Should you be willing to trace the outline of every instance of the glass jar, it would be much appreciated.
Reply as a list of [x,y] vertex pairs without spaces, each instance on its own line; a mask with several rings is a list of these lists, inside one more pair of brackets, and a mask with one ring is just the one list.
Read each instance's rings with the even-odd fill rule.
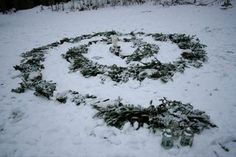
[[162,137],[162,141],[161,145],[166,149],[169,149],[173,147],[173,141],[172,134],[170,129],[166,129],[163,133]]
[[180,144],[183,146],[190,146],[191,147],[193,143],[194,134],[190,128],[188,126],[188,128],[184,130],[181,137]]

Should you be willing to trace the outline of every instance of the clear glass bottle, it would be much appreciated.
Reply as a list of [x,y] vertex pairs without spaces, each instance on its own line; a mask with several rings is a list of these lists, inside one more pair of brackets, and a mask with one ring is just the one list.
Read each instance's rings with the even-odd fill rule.
[[170,129],[166,129],[163,133],[162,137],[162,141],[161,145],[166,149],[169,149],[173,147],[173,143],[174,143],[172,136],[172,133]]
[[190,128],[188,128],[190,127],[186,128],[183,132],[181,137],[180,144],[183,146],[190,146],[191,147],[193,143],[194,134]]

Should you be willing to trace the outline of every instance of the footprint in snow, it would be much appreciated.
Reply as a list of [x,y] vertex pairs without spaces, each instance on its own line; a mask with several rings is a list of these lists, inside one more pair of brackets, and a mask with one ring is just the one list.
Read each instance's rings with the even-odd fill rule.
[[230,144],[233,144],[233,146],[235,142],[236,144],[236,137],[234,136],[229,136],[225,137],[221,137],[217,139],[213,140],[211,144],[213,145],[217,145],[221,148],[226,152],[229,152],[230,150]]
[[1,124],[0,127],[0,134],[4,134],[5,131],[4,124]]
[[18,109],[14,109],[13,111],[12,109],[11,115],[10,113],[9,120],[10,118],[12,122],[15,123],[16,123],[22,120],[25,114],[21,111]]
[[214,32],[212,33],[222,31],[222,28],[212,28],[208,26],[204,28],[204,31],[208,33],[211,33]]
[[230,51],[226,51],[226,53],[233,54],[236,52]]

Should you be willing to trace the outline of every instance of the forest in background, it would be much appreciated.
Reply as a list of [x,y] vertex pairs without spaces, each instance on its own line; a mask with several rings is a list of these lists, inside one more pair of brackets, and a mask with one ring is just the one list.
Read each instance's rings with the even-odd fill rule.
[[61,3],[62,2],[67,2],[71,0],[0,0],[0,12],[4,12],[3,13],[13,8],[14,8],[15,11],[19,10],[32,8],[36,6],[41,5],[47,6]]
[[143,4],[143,3],[152,1],[154,5],[155,4],[159,4],[163,6],[178,5],[186,5],[186,4],[202,6],[211,5],[215,3],[217,3],[226,8],[230,6],[232,6],[231,1],[232,0],[215,0],[211,1],[211,0],[207,1],[203,0],[0,0],[0,14],[2,11],[3,15],[4,13],[15,12],[19,10],[27,9],[32,8],[36,6],[41,5],[41,10],[43,10],[43,6],[50,6],[53,12],[54,11],[64,10],[64,2],[68,2],[70,1],[72,2],[70,8],[70,10],[76,10],[81,11],[88,10],[92,10],[105,7],[108,6],[127,5],[138,4]]

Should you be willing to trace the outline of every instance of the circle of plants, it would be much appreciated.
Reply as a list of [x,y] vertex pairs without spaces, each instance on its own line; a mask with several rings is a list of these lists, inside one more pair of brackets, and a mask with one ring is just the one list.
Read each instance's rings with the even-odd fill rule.
[[[109,77],[116,82],[126,82],[131,78],[142,82],[145,78],[154,79],[159,79],[164,82],[168,82],[176,72],[184,72],[185,68],[192,66],[198,68],[207,60],[206,53],[204,49],[205,45],[201,44],[198,38],[194,36],[190,36],[183,34],[164,34],[160,33],[146,34],[142,32],[131,32],[126,34],[112,31],[83,35],[73,38],[65,38],[59,41],[27,51],[21,54],[22,59],[19,65],[14,66],[15,70],[20,71],[21,82],[19,87],[12,89],[12,92],[19,93],[23,93],[28,89],[33,90],[36,96],[42,96],[49,99],[54,98],[61,103],[65,103],[69,100],[73,102],[77,105],[86,104],[89,102],[98,112],[94,117],[103,118],[107,125],[113,126],[118,128],[122,128],[126,122],[130,122],[132,126],[136,121],[138,124],[138,129],[146,124],[154,133],[158,130],[171,129],[173,133],[179,132],[178,137],[186,128],[190,128],[194,134],[200,134],[205,128],[217,127],[210,120],[210,118],[204,111],[194,110],[192,104],[185,104],[179,101],[172,101],[165,98],[161,99],[159,104],[154,104],[151,100],[149,107],[145,108],[139,106],[135,106],[131,104],[123,104],[120,99],[112,102],[110,99],[102,100],[93,95],[83,95],[76,91],[69,91],[62,93],[54,93],[56,90],[56,82],[43,80],[42,71],[44,67],[43,63],[48,50],[59,46],[65,43],[79,43],[86,39],[91,39],[95,37],[103,37],[98,40],[91,40],[86,44],[81,45],[77,47],[70,48],[62,57],[71,63],[70,71],[78,71],[85,77],[92,77],[100,74]],[[116,65],[102,65],[89,59],[84,56],[88,51],[90,46],[97,43],[103,43],[111,45],[109,51],[115,55],[125,60],[128,66],[126,67],[120,67]],[[159,51],[158,45],[148,43],[143,41],[140,37],[149,36],[156,41],[166,42],[170,41],[178,46],[183,51],[178,59],[171,63],[162,63],[156,58],[147,63],[142,62],[143,59],[156,55]],[[130,42],[135,50],[131,55],[122,55],[121,47],[114,43],[114,38],[119,41]],[[147,70],[152,70],[152,73],[148,73]]]
[[[184,34],[161,34],[157,33],[151,34],[147,34],[140,32],[135,33],[133,32],[125,34],[113,31],[109,32],[104,32],[86,35],[76,38],[71,42],[77,42],[79,43],[84,40],[91,39],[95,37],[103,37],[99,40],[92,40],[85,44],[69,49],[63,56],[67,61],[71,63],[70,70],[74,72],[75,71],[79,71],[85,77],[91,77],[99,75],[104,75],[108,77],[112,80],[116,82],[127,82],[131,78],[142,82],[145,78],[154,79],[159,79],[163,82],[167,82],[172,79],[172,78],[176,72],[184,72],[185,68],[192,66],[198,68],[202,66],[202,63],[206,61],[207,59],[206,53],[204,49],[205,45],[201,44],[198,38],[196,38],[193,36],[188,36]],[[110,66],[100,64],[89,59],[84,56],[84,54],[87,54],[90,46],[97,43],[101,43],[105,44],[110,45],[109,51],[120,58],[125,60],[128,66],[124,67],[118,66],[114,64]],[[148,36],[152,37],[156,41],[166,42],[169,41],[177,45],[181,49],[183,50],[180,57],[176,61],[169,63],[163,63],[155,57],[159,53],[159,48],[157,44],[151,44],[146,42],[142,40],[142,37],[148,37]],[[112,42],[114,37],[116,37],[118,41],[130,43],[135,50],[131,55],[122,55],[121,47]],[[148,58],[153,57],[152,61],[146,62],[142,62],[143,58]]]

